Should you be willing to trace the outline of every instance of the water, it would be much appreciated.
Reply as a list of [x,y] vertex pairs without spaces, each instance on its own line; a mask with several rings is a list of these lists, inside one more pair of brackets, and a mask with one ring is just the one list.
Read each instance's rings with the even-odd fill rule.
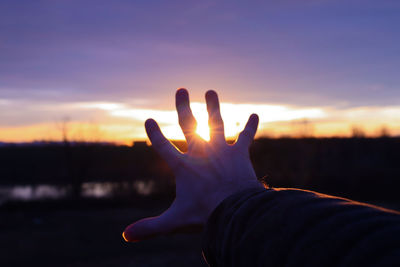
[[[58,199],[66,197],[68,194],[70,187],[66,186],[58,186],[46,184],[34,185],[36,186],[28,185],[0,186],[0,205],[10,200],[20,200],[25,201],[45,199]],[[130,193],[137,193],[141,195],[148,195],[152,193],[154,189],[154,182],[150,181],[148,182],[139,180],[132,183],[98,182],[91,182],[83,183],[81,193],[83,197],[105,198],[111,196],[117,192]]]

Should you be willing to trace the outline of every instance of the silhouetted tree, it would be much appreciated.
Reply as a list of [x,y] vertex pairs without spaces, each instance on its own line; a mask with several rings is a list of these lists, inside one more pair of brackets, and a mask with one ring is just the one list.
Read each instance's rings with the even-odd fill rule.
[[382,125],[380,129],[379,130],[379,135],[377,135],[381,138],[385,138],[390,137],[390,132],[387,126],[386,125]]
[[292,131],[295,137],[304,138],[309,138],[313,136],[314,132],[314,128],[311,122],[306,118],[304,118],[304,119],[292,121]]
[[354,138],[362,138],[366,137],[366,134],[364,130],[361,126],[353,125],[351,129],[351,131],[352,135],[350,135]]

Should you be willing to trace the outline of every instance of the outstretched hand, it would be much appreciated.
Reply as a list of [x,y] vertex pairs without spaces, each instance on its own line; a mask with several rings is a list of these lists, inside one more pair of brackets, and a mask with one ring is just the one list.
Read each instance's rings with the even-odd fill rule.
[[250,160],[248,149],[253,140],[258,124],[258,117],[255,113],[251,115],[244,129],[240,134],[235,144],[231,145],[227,144],[225,138],[223,121],[221,117],[218,97],[215,91],[209,90],[205,96],[209,117],[210,139],[208,143],[195,133],[196,127],[196,121],[189,106],[189,96],[186,89],[179,89],[176,93],[176,107],[178,114],[179,122],[188,144],[188,153],[182,153],[163,136],[157,123],[152,119],[148,119],[145,124],[147,134],[153,146],[173,171],[176,181],[176,198],[168,209],[159,216],[142,219],[128,226],[124,231],[123,236],[126,241],[132,242],[150,238],[154,236],[175,232],[184,231],[190,228],[196,228],[205,224],[210,214],[223,199],[236,192],[251,187],[263,187],[258,181]]

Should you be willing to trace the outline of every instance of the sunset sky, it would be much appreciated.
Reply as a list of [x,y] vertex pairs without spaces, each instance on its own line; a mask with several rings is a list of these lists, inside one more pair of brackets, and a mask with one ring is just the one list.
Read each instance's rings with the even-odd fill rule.
[[400,135],[400,1],[345,0],[221,1],[60,1],[2,0],[0,4],[0,141],[13,142],[40,140],[60,140],[62,127],[67,125],[69,138],[84,141],[105,141],[128,142],[146,139],[143,122],[149,117],[156,119],[168,138],[182,139],[174,109],[174,95],[177,87],[189,88],[194,112],[199,121],[199,133],[205,136],[207,132],[207,116],[204,103],[204,93],[211,88],[219,93],[228,136],[234,137],[243,127],[249,115],[255,111],[260,117],[259,136],[297,136],[305,134],[316,136],[349,136],[354,128],[363,129],[368,135],[377,136],[384,126],[392,135]]

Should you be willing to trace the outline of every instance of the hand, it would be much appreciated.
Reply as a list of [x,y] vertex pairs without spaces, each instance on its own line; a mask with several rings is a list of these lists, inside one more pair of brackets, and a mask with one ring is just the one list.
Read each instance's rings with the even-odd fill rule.
[[263,187],[258,181],[250,160],[248,149],[253,140],[258,124],[258,117],[255,113],[251,115],[244,129],[240,134],[236,143],[232,145],[226,144],[223,121],[221,117],[218,97],[215,91],[209,90],[205,96],[209,117],[210,139],[208,143],[195,133],[196,127],[196,122],[189,105],[189,96],[186,89],[179,89],[176,93],[176,107],[178,114],[179,122],[188,144],[188,153],[181,153],[163,136],[157,123],[152,119],[148,119],[145,123],[146,132],[153,146],[170,167],[175,175],[176,183],[176,197],[171,206],[160,216],[142,219],[128,226],[122,235],[126,241],[138,241],[162,234],[184,231],[188,229],[200,227],[205,224],[210,214],[223,199],[236,192],[251,187]]

